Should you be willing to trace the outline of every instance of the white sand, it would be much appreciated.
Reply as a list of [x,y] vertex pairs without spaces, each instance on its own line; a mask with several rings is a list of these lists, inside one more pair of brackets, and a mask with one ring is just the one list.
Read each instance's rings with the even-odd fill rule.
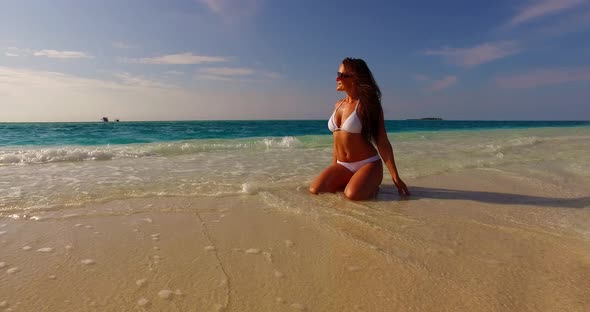
[[[40,306],[49,311],[132,311],[145,308],[154,311],[546,311],[587,311],[590,304],[590,245],[586,232],[589,223],[588,200],[575,194],[568,197],[548,186],[479,170],[461,174],[445,175],[409,182],[414,193],[411,200],[399,201],[390,186],[384,186],[377,202],[351,202],[332,194],[314,196],[299,192],[236,196],[224,198],[154,198],[121,200],[73,209],[78,218],[46,218],[39,221],[4,219],[6,232],[2,237],[0,260],[9,268],[19,268],[13,272],[0,271],[0,299],[10,303],[20,302],[17,311],[36,311]],[[50,254],[21,251],[26,244],[54,247]],[[96,235],[78,224],[90,224],[102,234]],[[121,207],[138,207],[136,214]],[[141,210],[148,205],[153,205],[149,212]]]

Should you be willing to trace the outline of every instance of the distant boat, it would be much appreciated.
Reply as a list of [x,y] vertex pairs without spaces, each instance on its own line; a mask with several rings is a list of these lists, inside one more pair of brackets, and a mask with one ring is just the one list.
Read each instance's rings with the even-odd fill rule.
[[105,122],[109,122],[109,121],[108,117],[102,117],[102,121]]
[[425,117],[427,118],[411,119],[405,119],[408,120],[439,120],[439,121],[444,119],[436,117]]

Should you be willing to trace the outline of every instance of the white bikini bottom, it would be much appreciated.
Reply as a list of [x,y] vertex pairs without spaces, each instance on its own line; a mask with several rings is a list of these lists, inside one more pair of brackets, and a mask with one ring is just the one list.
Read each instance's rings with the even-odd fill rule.
[[379,155],[375,155],[375,156],[368,158],[367,159],[355,162],[347,162],[337,161],[337,163],[343,166],[349,170],[353,173],[355,173],[364,165],[381,159]]

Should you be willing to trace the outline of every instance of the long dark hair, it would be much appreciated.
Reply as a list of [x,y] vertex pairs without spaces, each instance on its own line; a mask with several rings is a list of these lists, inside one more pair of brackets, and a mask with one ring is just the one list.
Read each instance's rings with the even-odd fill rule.
[[383,114],[381,103],[381,92],[372,74],[365,61],[361,59],[349,58],[345,58],[342,63],[347,71],[352,74],[352,78],[355,83],[360,102],[358,114],[362,124],[362,135],[370,141],[376,143],[379,134],[378,127],[380,119]]

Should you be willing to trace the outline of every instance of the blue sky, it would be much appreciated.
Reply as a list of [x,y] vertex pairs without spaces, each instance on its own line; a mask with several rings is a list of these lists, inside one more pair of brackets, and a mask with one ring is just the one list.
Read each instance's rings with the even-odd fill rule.
[[342,59],[347,56],[363,58],[370,66],[383,92],[383,105],[387,120],[435,116],[447,119],[508,120],[590,120],[590,29],[590,0],[464,1],[273,1],[269,0],[101,1],[0,1],[0,121],[92,121],[104,116],[126,120],[232,119],[327,119],[335,101],[343,95],[335,92],[335,74]]

